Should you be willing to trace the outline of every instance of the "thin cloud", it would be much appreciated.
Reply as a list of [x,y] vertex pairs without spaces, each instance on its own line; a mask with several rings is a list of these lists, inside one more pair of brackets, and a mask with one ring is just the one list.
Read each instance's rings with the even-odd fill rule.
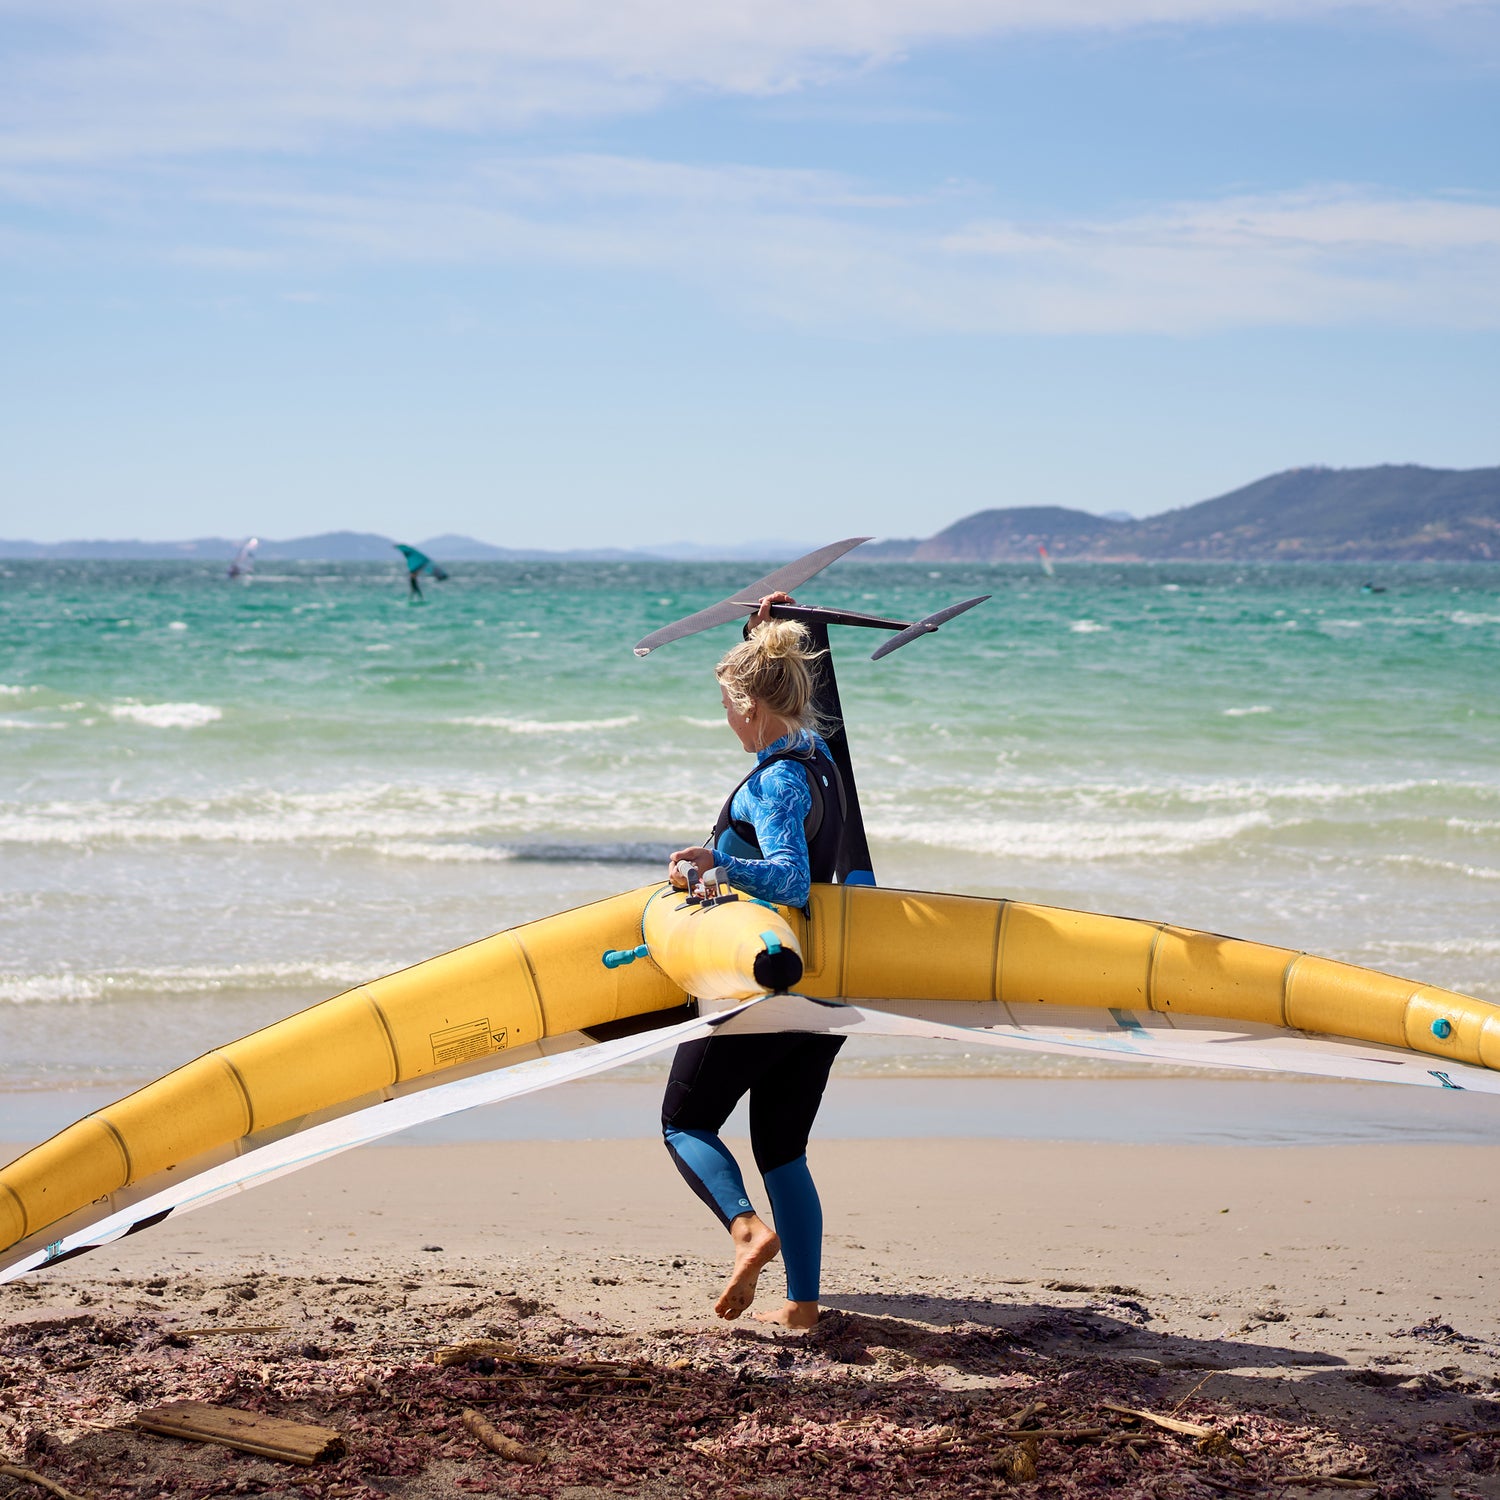
[[671,278],[750,316],[857,335],[887,332],[996,334],[1201,333],[1244,327],[1500,327],[1500,203],[1474,197],[1400,196],[1345,185],[1173,204],[1116,219],[973,221],[965,196],[894,197],[872,193],[837,174],[736,167],[713,168],[622,157],[583,156],[494,161],[450,182],[367,184],[358,191],[312,191],[267,184],[253,190],[201,183],[218,219],[231,216],[251,253],[289,270],[331,271],[349,264],[532,265]]
[[858,69],[882,66],[919,47],[1025,32],[1120,31],[1149,26],[1314,21],[1347,13],[1382,14],[1420,24],[1454,13],[1489,13],[1494,6],[1477,0],[727,0],[695,5],[675,0],[427,0],[417,7],[404,0],[0,0],[9,61],[0,72],[0,160],[39,162],[173,158],[224,151],[305,149],[332,140],[396,130],[468,132],[524,127],[546,119],[620,115],[652,109],[675,97],[702,93],[759,96],[795,93]]
[[1004,288],[1025,286],[1037,327],[1055,332],[1154,331],[1187,333],[1243,326],[1365,326],[1493,327],[1500,323],[1500,205],[1471,197],[1396,197],[1345,186],[1178,205],[1128,218],[1035,225],[1008,223],[974,225],[943,238],[942,249],[951,256],[987,267],[998,295],[993,312],[1010,303]]

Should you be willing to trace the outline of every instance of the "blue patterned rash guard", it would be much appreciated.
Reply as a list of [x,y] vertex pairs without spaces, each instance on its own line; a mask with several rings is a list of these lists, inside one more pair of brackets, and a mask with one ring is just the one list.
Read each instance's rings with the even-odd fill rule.
[[753,826],[760,848],[759,855],[730,828],[720,835],[717,846],[718,864],[731,884],[745,893],[783,906],[802,907],[809,901],[811,878],[805,823],[812,810],[812,796],[802,764],[785,760],[764,764],[771,757],[785,750],[812,748],[828,753],[821,737],[801,729],[779,739],[756,753],[761,766],[735,793],[731,805],[732,818]]

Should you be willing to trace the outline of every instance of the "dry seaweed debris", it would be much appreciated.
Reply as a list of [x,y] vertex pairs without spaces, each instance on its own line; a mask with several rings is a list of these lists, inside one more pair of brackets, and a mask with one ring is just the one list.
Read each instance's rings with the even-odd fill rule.
[[[1088,1353],[1050,1355],[977,1324],[939,1328],[840,1314],[803,1340],[754,1331],[594,1332],[534,1303],[538,1310],[484,1338],[433,1350],[418,1324],[372,1323],[365,1335],[272,1338],[203,1344],[173,1338],[168,1318],[85,1316],[61,1325],[0,1328],[0,1365],[6,1376],[0,1444],[72,1490],[109,1489],[188,1500],[273,1486],[262,1458],[140,1438],[127,1428],[143,1407],[192,1400],[339,1430],[347,1451],[297,1476],[302,1493],[315,1497],[495,1490],[554,1500],[579,1491],[619,1490],[646,1500],[689,1494],[755,1493],[896,1496],[923,1490],[959,1497],[993,1497],[1039,1485],[1061,1500],[1121,1494],[1207,1500],[1210,1495],[1323,1483],[1411,1497],[1414,1474],[1459,1476],[1486,1442],[1455,1443],[1442,1433],[1421,1449],[1371,1425],[1355,1432],[1193,1396],[1166,1416],[1155,1374]],[[895,1346],[912,1359],[894,1364],[870,1352]],[[315,1308],[316,1288],[293,1288]]]

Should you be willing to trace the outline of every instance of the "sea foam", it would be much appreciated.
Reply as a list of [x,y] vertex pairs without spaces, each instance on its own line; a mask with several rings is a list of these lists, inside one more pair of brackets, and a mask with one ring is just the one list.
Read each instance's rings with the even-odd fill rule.
[[135,968],[101,971],[69,971],[34,974],[0,973],[0,1003],[23,1005],[91,1002],[109,998],[158,994],[190,994],[236,990],[326,990],[330,993],[347,989],[400,967],[399,959],[382,964],[317,962]]
[[609,718],[553,721],[522,719],[504,716],[469,716],[453,718],[447,722],[459,725],[503,729],[511,733],[527,735],[583,733],[598,730],[626,727],[639,722],[639,715],[628,715]]
[[1158,857],[1183,855],[1233,840],[1250,831],[1270,826],[1272,820],[1267,813],[1257,811],[1187,820],[1004,820],[998,821],[919,819],[879,816],[868,819],[870,831],[875,837],[995,857],[1057,861],[1094,861],[1125,857]]
[[190,702],[147,704],[126,702],[111,707],[109,711],[114,719],[134,722],[157,728],[198,728],[222,719],[222,710],[214,706]]

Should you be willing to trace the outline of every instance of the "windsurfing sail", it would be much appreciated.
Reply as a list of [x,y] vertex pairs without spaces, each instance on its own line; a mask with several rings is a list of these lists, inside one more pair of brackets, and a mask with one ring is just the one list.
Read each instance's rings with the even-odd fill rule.
[[1045,545],[1038,544],[1038,552],[1041,565],[1046,576],[1051,577],[1055,576],[1055,570]]
[[227,574],[229,579],[249,578],[253,572],[255,554],[259,544],[258,538],[250,537],[240,547],[228,567]]

